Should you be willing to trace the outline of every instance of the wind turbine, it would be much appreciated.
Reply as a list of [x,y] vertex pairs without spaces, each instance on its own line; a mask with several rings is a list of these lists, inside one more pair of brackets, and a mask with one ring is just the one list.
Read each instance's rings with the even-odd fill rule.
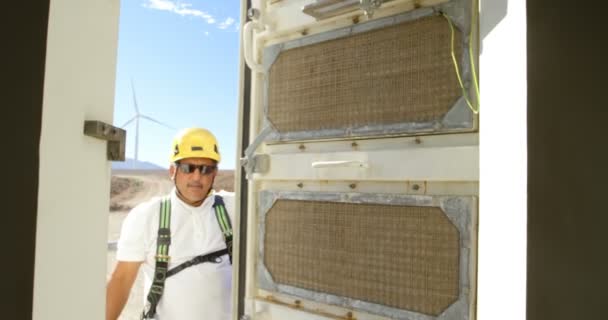
[[168,125],[146,115],[140,113],[137,102],[135,90],[132,78],[131,81],[132,93],[133,99],[133,103],[135,111],[135,116],[130,119],[121,126],[124,128],[132,122],[135,121],[136,130],[135,131],[135,143],[134,160],[138,161],[139,136],[139,123],[140,119],[145,119],[154,122],[170,129],[175,129]]

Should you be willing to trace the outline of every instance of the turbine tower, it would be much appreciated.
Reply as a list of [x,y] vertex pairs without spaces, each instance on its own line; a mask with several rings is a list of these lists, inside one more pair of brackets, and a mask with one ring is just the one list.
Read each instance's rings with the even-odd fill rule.
[[138,161],[139,137],[140,119],[145,119],[156,123],[170,129],[174,129],[174,128],[153,118],[146,115],[140,113],[137,101],[134,84],[132,78],[131,80],[132,93],[133,99],[133,103],[135,111],[135,116],[134,116],[121,126],[121,128],[124,128],[132,122],[135,121],[135,141],[134,160]]

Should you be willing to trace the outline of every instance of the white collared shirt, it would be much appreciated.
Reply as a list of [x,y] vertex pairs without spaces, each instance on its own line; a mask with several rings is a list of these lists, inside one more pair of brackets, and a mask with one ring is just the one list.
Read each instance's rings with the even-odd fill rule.
[[[204,263],[189,267],[167,279],[162,297],[157,307],[157,320],[223,320],[231,318],[231,301],[232,273],[228,255],[224,255],[220,263]],[[200,255],[226,248],[224,239],[213,209],[214,195],[222,196],[232,223],[234,224],[234,193],[222,191],[217,193],[212,192],[199,207],[193,207],[178,199],[175,188],[170,192],[172,209],[170,227],[171,236],[169,269]],[[145,278],[145,299],[152,282],[155,268],[156,240],[158,231],[161,197],[156,197],[132,209],[123,222],[121,233],[117,246],[116,260],[121,261],[143,261],[142,267]]]

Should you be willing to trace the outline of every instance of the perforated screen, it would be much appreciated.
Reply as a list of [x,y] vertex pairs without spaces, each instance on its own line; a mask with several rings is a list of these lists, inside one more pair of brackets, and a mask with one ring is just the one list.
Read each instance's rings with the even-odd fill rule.
[[[452,59],[450,45],[451,34],[447,20],[440,16],[431,16],[349,36],[282,51],[269,69],[267,117],[280,133],[353,128],[439,120],[450,110],[461,94]],[[456,59],[461,60],[461,34],[456,30],[454,42]]]
[[274,280],[278,283],[306,289],[432,315],[438,315],[457,299],[459,294],[459,231],[438,207],[425,207],[394,205],[345,203],[316,201],[286,200],[277,200],[266,215],[264,243],[264,264]]

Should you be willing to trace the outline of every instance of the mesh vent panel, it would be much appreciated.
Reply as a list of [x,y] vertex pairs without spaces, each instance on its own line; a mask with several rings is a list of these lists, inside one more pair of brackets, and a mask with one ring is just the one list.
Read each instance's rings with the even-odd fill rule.
[[[268,104],[268,117],[280,133],[329,129],[357,128],[370,125],[380,125],[438,120],[446,114],[462,93],[456,77],[450,51],[450,29],[444,17],[433,16],[351,36],[287,50],[281,53],[269,71]],[[460,60],[460,31],[455,34],[455,56]]]
[[438,207],[418,207],[291,200],[278,200],[266,215],[264,247],[264,263],[275,282],[318,292],[328,293],[407,310],[433,315],[438,315],[458,298],[459,286],[459,234],[457,229]]

